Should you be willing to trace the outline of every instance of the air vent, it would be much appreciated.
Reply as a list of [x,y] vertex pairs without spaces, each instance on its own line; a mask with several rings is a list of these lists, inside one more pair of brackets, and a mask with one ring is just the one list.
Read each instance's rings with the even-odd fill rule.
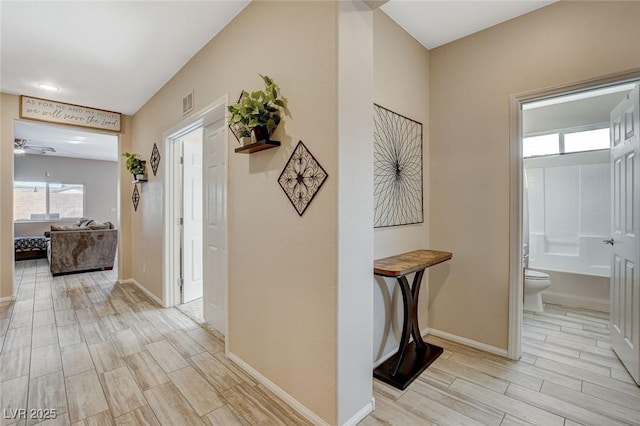
[[192,111],[194,106],[193,105],[193,91],[183,98],[182,114],[185,115]]

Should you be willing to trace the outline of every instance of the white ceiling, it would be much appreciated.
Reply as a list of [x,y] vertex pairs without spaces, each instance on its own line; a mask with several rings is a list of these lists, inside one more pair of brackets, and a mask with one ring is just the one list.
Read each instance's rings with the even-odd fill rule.
[[[49,99],[132,115],[143,105],[211,39],[248,4],[250,0],[162,1],[14,1],[0,0],[0,91]],[[553,1],[510,0],[506,1],[427,1],[391,0],[381,8],[428,49],[441,45],[546,5]],[[23,122],[16,127],[16,137],[27,139],[30,144],[55,147],[59,155],[115,160],[104,135],[76,130],[71,131],[59,126],[43,127]],[[38,82],[59,86],[59,91],[47,92],[37,86]],[[74,137],[86,139],[80,144],[68,144]]]
[[[6,93],[28,95],[129,114],[133,114],[161,88],[172,76],[250,2],[246,0],[224,1],[76,1],[64,2],[10,1],[1,0],[0,5],[0,90]],[[35,85],[46,82],[60,88],[57,92],[45,92]]]
[[524,135],[553,131],[575,127],[607,123],[610,119],[610,113],[627,95],[635,87],[636,83],[626,83],[565,95],[558,96],[538,101],[531,102],[523,106],[522,122]]
[[558,0],[515,0],[487,1],[483,0],[467,1],[450,0],[446,1],[416,0],[391,0],[380,8],[424,46],[428,49],[432,49],[524,14],[553,3]]

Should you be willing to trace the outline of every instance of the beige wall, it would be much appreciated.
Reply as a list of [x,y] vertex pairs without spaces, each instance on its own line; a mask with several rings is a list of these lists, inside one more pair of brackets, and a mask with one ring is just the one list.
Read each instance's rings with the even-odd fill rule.
[[14,255],[13,230],[13,132],[14,120],[18,118],[19,110],[19,97],[2,93],[0,93],[0,200],[0,299],[11,297],[14,291],[13,287],[14,275],[13,261]]
[[503,349],[507,348],[509,279],[509,95],[567,84],[640,67],[640,2],[560,2],[431,51],[430,56],[431,155],[430,190],[431,215],[431,246],[454,252],[454,260],[449,267],[430,273],[431,302],[430,326]]
[[[14,270],[13,265],[14,250],[13,239],[13,175],[14,171],[13,148],[13,133],[14,121],[19,119],[19,96],[1,93],[0,102],[0,191],[1,198],[0,203],[0,298],[11,297],[13,293]],[[130,214],[131,206],[130,193],[125,188],[124,193],[119,189],[119,194],[121,206],[119,254],[119,277],[129,277],[131,268],[130,253]],[[130,132],[131,118],[123,115],[122,131],[119,135],[119,152],[127,151],[130,143]],[[124,162],[120,161],[119,181],[130,181],[130,176],[124,167]]]
[[119,261],[118,266],[119,273],[118,276],[120,280],[132,277],[132,246],[133,242],[132,229],[132,218],[133,209],[131,197],[132,193],[131,183],[131,175],[126,168],[126,161],[123,161],[122,153],[132,151],[132,117],[128,116],[123,116],[121,131],[119,135],[119,171],[118,194],[120,210],[119,223],[120,229],[119,233],[118,256]]
[[[280,148],[248,155],[233,153],[238,144],[229,133],[228,249],[229,261],[229,320],[228,331],[230,351],[329,423],[336,423],[336,367],[337,187],[336,4],[332,2],[252,2],[220,33],[212,40],[134,116],[132,151],[149,154],[154,142],[161,144],[162,133],[182,121],[182,98],[194,89],[195,113],[226,94],[234,101],[242,90],[262,87],[258,73],[270,75],[280,86],[291,111],[273,137],[283,143]],[[133,264],[132,277],[156,295],[162,298],[163,180],[166,167],[162,162],[157,176],[142,186],[141,205],[133,215]],[[282,169],[298,140],[302,140],[330,175],[303,217],[299,217],[276,181]]]
[[[374,258],[380,258],[422,248],[429,248],[429,75],[429,52],[403,29],[380,10],[375,10],[374,15],[374,86],[376,103],[397,113],[422,123],[423,127],[423,165],[424,223],[412,225],[376,229],[374,235]],[[374,361],[386,354],[396,351],[402,330],[402,299],[395,279],[385,279],[377,276],[373,281],[374,293]],[[427,327],[428,301],[428,286],[425,278],[421,292],[419,308],[420,324],[422,328]]]

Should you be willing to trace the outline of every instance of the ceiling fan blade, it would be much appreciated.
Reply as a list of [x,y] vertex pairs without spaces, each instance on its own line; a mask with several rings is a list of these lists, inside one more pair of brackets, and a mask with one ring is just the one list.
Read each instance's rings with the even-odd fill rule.
[[26,145],[28,148],[35,149],[42,151],[51,152],[56,152],[56,150],[52,147],[43,146],[35,145]]

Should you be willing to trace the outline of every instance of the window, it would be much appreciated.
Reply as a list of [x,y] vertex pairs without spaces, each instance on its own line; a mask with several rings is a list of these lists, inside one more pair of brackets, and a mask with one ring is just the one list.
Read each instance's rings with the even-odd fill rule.
[[17,221],[57,220],[62,219],[79,218],[83,216],[84,210],[84,185],[80,184],[70,184],[39,182],[32,182],[16,181],[14,184],[14,220]]
[[564,134],[564,152],[568,153],[575,152],[597,150],[610,148],[610,144],[609,129],[607,128],[600,129],[581,131]]
[[535,156],[551,155],[560,153],[559,134],[557,133],[523,138],[523,154],[525,158]]
[[565,129],[551,133],[539,135],[529,136],[523,138],[523,155],[525,158],[537,156],[542,156],[598,150],[610,148],[609,130],[606,124],[595,127],[593,126],[579,128]]

